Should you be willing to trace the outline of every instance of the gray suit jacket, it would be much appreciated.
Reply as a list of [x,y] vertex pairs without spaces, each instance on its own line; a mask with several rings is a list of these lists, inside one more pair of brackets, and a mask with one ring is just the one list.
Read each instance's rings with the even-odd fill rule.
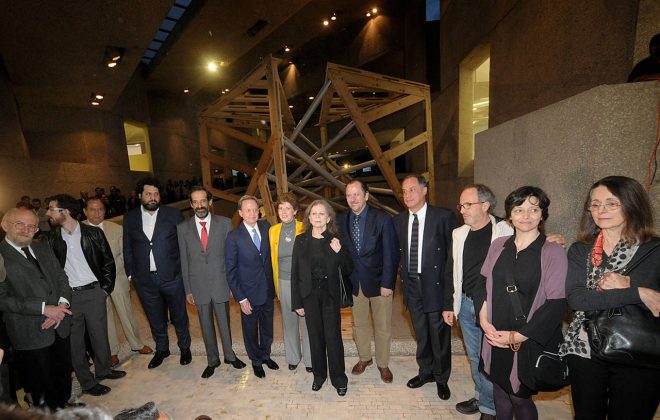
[[226,276],[224,251],[225,247],[225,240],[232,227],[230,219],[222,216],[212,215],[211,224],[207,227],[209,234],[206,253],[202,247],[201,240],[197,230],[195,216],[178,224],[177,229],[183,281],[186,294],[192,294],[196,304],[209,304],[212,298],[215,303],[228,302],[230,294]]
[[68,279],[50,247],[45,243],[33,243],[31,246],[44,275],[21,253],[4,240],[0,244],[0,253],[4,259],[4,264],[6,271],[6,278],[0,282],[0,311],[4,312],[4,318],[8,335],[14,347],[18,350],[31,350],[49,347],[54,341],[56,332],[63,338],[69,336],[70,326],[70,316],[66,316],[56,330],[52,328],[44,330],[40,327],[45,318],[42,314],[42,302],[51,305],[57,305],[61,296],[71,302],[71,290],[69,286]]

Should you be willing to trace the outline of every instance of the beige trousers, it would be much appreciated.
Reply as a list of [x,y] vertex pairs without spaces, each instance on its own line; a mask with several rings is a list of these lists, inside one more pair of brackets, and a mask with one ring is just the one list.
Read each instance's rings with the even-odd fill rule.
[[[354,304],[352,308],[353,326],[353,336],[358,352],[361,361],[367,361],[372,358],[371,347],[372,336],[375,336],[375,354],[377,366],[383,368],[388,367],[390,355],[391,333],[392,300],[393,296],[385,297],[379,296],[368,298],[360,290],[357,297],[354,296]],[[375,334],[373,334],[369,315],[370,308],[374,324]]]

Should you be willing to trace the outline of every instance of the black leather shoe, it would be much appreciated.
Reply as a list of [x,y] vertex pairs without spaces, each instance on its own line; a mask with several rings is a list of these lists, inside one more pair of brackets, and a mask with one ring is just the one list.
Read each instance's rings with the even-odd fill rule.
[[345,396],[347,392],[347,387],[339,387],[341,388],[337,388],[337,394],[340,396]]
[[479,419],[480,420],[496,420],[496,416],[494,415],[482,413]]
[[259,378],[265,378],[265,372],[262,366],[253,366],[253,370],[256,377],[257,376]]
[[206,378],[204,379],[211,377],[214,373],[215,369],[220,366],[220,363],[217,364],[212,366],[210,365],[206,367],[201,376],[201,378]]
[[456,409],[459,413],[463,414],[468,415],[476,414],[479,410],[479,406],[478,401],[475,397],[470,399],[456,404]]
[[192,362],[192,357],[191,352],[189,348],[186,349],[181,349],[180,360],[180,364],[182,365],[186,365]]
[[126,372],[125,371],[117,370],[110,370],[109,373],[103,376],[99,377],[96,378],[100,380],[107,379],[112,379],[110,380],[118,379],[122,378],[126,376]]
[[230,364],[233,368],[237,369],[241,369],[246,367],[246,365],[244,362],[237,358],[233,361],[228,361],[225,357],[224,361],[226,364]]
[[420,387],[428,383],[434,382],[434,377],[422,378],[419,375],[414,377],[407,382],[407,387],[415,389]]
[[439,398],[443,400],[447,400],[450,398],[451,394],[450,390],[447,384],[445,384],[437,383],[437,391]]
[[264,362],[269,369],[273,370],[277,370],[279,369],[279,365],[276,362],[269,358],[270,359],[265,360]]
[[292,371],[296,370],[297,369],[297,365],[291,364],[289,364],[288,367],[289,370]]
[[82,390],[84,394],[88,394],[94,396],[101,396],[106,394],[110,392],[111,388],[107,386],[97,383],[97,384],[90,388],[86,390]]
[[155,368],[159,366],[160,366],[165,358],[170,356],[170,350],[160,351],[157,350],[154,356],[150,362],[149,361],[148,368],[151,369]]
[[317,384],[319,383],[313,382],[312,387],[312,391],[319,391],[322,387],[323,383]]
[[311,367],[306,367],[305,370],[306,368],[306,372],[311,373],[313,372],[313,368]]

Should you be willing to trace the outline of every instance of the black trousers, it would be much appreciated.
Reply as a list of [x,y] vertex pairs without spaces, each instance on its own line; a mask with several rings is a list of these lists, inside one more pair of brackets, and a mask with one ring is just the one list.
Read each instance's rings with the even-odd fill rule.
[[344,350],[341,332],[341,317],[339,303],[332,298],[324,288],[315,288],[308,296],[303,299],[303,303],[310,344],[314,382],[318,384],[324,383],[328,375],[328,366],[332,385],[336,388],[347,387],[348,379],[345,373]]
[[71,377],[72,369],[69,338],[60,338],[57,334],[54,343],[47,347],[41,349],[16,351],[22,381],[27,391],[31,393],[35,405],[53,409],[64,407],[71,395]]
[[451,327],[444,323],[440,312],[424,312],[420,278],[411,278],[406,284],[407,304],[416,338],[417,347],[416,358],[419,368],[419,376],[424,379],[433,377],[436,383],[447,384],[451,371]]
[[576,420],[598,419],[619,420],[627,419],[632,420],[649,420],[653,418],[660,402],[660,370],[639,368],[606,362],[595,358],[587,359],[573,355],[568,355],[567,362],[569,367],[572,397]]

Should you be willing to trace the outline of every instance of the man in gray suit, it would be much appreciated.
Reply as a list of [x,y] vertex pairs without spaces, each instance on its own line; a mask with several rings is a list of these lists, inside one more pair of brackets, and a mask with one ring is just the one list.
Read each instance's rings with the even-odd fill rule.
[[26,388],[30,390],[35,405],[54,409],[65,406],[71,395],[71,363],[69,337],[71,320],[69,307],[71,292],[66,275],[52,251],[46,244],[31,242],[38,229],[39,218],[30,210],[19,208],[9,210],[2,219],[2,228],[6,233],[6,237],[0,244],[0,268],[4,258],[4,267],[0,273],[0,309],[3,313],[8,335],[16,352],[20,375]]
[[229,289],[226,277],[224,253],[226,235],[232,228],[229,218],[211,214],[209,210],[212,203],[212,195],[202,187],[193,187],[190,196],[190,204],[195,213],[194,217],[178,224],[177,231],[181,260],[182,277],[188,304],[196,305],[207,355],[208,365],[200,377],[207,378],[213,375],[216,368],[220,365],[220,361],[213,317],[214,311],[218,324],[223,350],[225,363],[231,364],[234,368],[243,369],[246,364],[237,358],[232,348],[232,344],[229,317]]

